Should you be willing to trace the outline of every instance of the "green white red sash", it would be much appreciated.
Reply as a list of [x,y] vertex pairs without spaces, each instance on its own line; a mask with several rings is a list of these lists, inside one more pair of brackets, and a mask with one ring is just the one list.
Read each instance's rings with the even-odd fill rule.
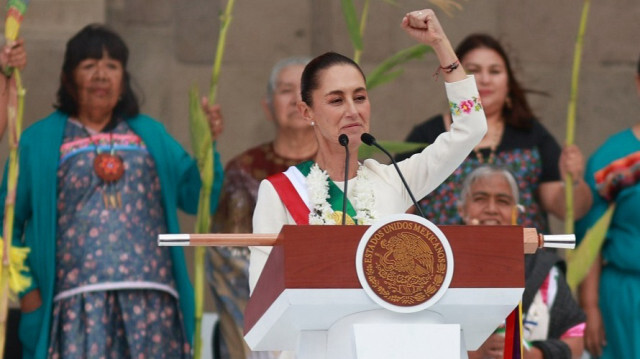
[[[306,178],[309,174],[314,163],[313,161],[306,161],[296,166],[292,166],[284,172],[270,177],[268,179],[274,187],[280,198],[296,223],[297,224],[309,224],[309,215],[312,210],[306,183]],[[328,178],[329,196],[327,200],[333,211],[340,217],[342,212],[342,206],[344,197],[343,192],[332,180]],[[355,222],[356,211],[350,201],[347,198],[347,215]],[[336,224],[340,223],[336,220]]]
[[306,203],[300,193],[286,173],[295,167],[291,166],[287,171],[273,175],[267,178],[271,183],[278,194],[281,200],[293,218],[297,225],[305,225],[309,224],[309,216],[310,210],[308,204],[308,195],[306,195],[307,200]]

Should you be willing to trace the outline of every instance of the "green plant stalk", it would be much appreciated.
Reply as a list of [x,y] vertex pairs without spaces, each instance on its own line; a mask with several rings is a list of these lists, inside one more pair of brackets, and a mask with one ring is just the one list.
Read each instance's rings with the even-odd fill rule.
[[[359,31],[360,39],[363,39],[367,21],[368,17],[369,8],[370,0],[365,0],[362,11],[360,19]],[[363,44],[361,47],[354,50],[354,61],[359,64],[360,62],[363,49]]]
[[[576,110],[577,104],[579,77],[584,36],[590,7],[590,0],[584,0],[581,18],[575,46],[574,53],[572,72],[570,99],[568,107],[567,122],[566,146],[574,144],[575,132]],[[565,178],[565,212],[564,227],[565,233],[574,233],[574,180],[569,173]]]
[[224,13],[221,17],[221,24],[214,63],[211,80],[209,95],[209,103],[215,103],[217,92],[217,87],[219,80],[220,71],[226,43],[227,32],[232,19],[232,14],[235,2],[235,0],[228,0]]
[[[200,169],[203,180],[199,201],[196,224],[196,233],[208,233],[210,220],[210,197],[214,174],[210,177],[201,171],[207,171],[214,168],[213,163],[213,156],[208,155],[213,151],[214,142],[209,140],[209,146],[204,150],[197,148],[194,152],[205,158],[198,158],[198,162],[202,165]],[[203,310],[205,278],[204,272],[205,248],[198,246],[195,250],[194,286],[195,304],[194,359],[200,359],[202,347],[201,334]],[[220,17],[221,22],[209,91],[208,99],[210,104],[216,104],[217,90],[228,29],[232,19],[232,14],[235,2],[234,0],[228,0],[224,14]],[[204,118],[199,110],[198,116],[202,122]]]
[[615,203],[612,203],[605,213],[587,230],[579,246],[575,249],[566,252],[567,264],[567,269],[566,280],[573,293],[586,276],[601,250],[602,245],[606,239],[606,235],[608,231],[615,208]]
[[358,19],[358,18],[353,0],[341,0],[341,7],[344,19],[346,24],[349,37],[354,48],[354,61],[357,63],[356,57],[360,58],[359,57],[358,53],[362,51],[363,44],[362,42],[361,29],[362,23]]
[[19,70],[14,69],[13,76],[15,76],[18,97],[17,104],[17,109],[8,108],[9,135],[8,133],[10,148],[7,185],[7,196],[5,202],[5,210],[3,240],[2,275],[0,279],[0,358],[4,357],[5,342],[8,311],[8,306],[10,290],[9,284],[10,268],[10,256],[14,217],[15,201],[17,181],[19,169],[18,164],[18,147],[21,131],[24,106],[24,99],[26,92],[23,87]]
[[367,75],[367,89],[370,90],[380,85],[391,81],[398,77],[403,71],[401,68],[397,70],[391,71],[395,68],[413,59],[417,59],[422,58],[424,54],[430,51],[433,51],[432,48],[422,44],[419,44],[399,51],[386,59]]
[[[202,342],[201,338],[203,309],[204,287],[205,278],[204,273],[206,251],[204,247],[196,247],[194,255],[194,263],[196,270],[194,276],[194,281],[196,284],[194,287],[194,294],[196,299],[195,308],[195,331],[198,335],[194,337],[194,358],[201,358]],[[198,213],[206,213],[207,215],[199,215],[196,224],[196,233],[205,233],[209,232],[210,215],[208,215],[210,203],[209,201],[211,189],[210,185],[207,191],[204,186],[200,193]]]

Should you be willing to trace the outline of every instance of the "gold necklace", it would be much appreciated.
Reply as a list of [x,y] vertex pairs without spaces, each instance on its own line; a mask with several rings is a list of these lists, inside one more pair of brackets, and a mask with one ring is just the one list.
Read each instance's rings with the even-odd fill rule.
[[[495,158],[496,151],[501,141],[502,136],[504,129],[504,122],[502,122],[500,128],[493,133],[492,138],[492,142],[490,146],[489,145],[490,152],[486,162],[487,164],[491,164],[494,162]],[[476,146],[473,150],[476,156],[479,163],[484,165],[485,159],[483,155],[480,150],[480,147]]]
[[[488,164],[492,164],[495,158],[495,153],[497,146],[491,146],[490,149],[490,153],[488,157],[487,162]],[[474,148],[474,151],[476,155],[477,159],[480,164],[484,164],[485,163],[483,154],[481,152],[479,148]]]

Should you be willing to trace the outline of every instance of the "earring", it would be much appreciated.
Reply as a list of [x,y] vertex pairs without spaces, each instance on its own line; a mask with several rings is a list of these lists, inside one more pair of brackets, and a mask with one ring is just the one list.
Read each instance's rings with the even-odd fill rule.
[[512,107],[512,100],[510,96],[507,96],[505,100],[504,106],[508,109],[511,109]]
[[315,122],[313,121],[312,120],[310,124],[312,127],[315,126]]

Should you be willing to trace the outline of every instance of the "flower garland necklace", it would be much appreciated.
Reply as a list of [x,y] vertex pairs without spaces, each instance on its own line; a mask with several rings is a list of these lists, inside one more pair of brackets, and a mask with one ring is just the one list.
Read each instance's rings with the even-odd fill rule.
[[[333,214],[334,212],[327,200],[329,197],[329,177],[326,171],[321,169],[317,163],[314,163],[306,179],[311,207],[309,218],[309,224],[316,225],[321,225],[326,224],[333,225],[338,224],[334,218]],[[371,183],[369,171],[366,167],[360,165],[357,172],[353,189],[352,191],[353,197],[352,203],[356,212],[355,220],[359,224],[366,225],[370,224],[375,220],[376,214],[374,209],[375,203],[375,192]]]

